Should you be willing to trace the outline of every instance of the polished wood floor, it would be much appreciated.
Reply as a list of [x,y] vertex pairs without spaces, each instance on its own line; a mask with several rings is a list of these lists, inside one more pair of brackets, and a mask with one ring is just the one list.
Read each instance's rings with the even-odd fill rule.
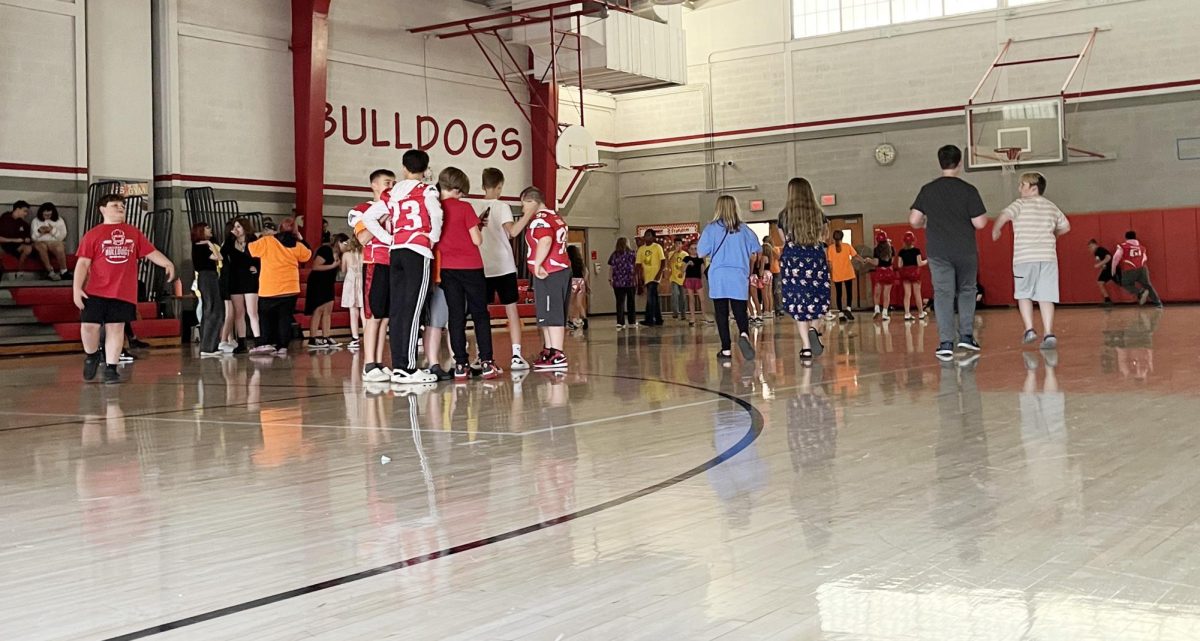
[[828,352],[810,368],[800,367],[792,325],[772,320],[757,334],[758,359],[718,364],[714,329],[670,322],[666,327],[616,332],[605,318],[569,341],[572,370],[398,392],[386,387],[364,389],[353,353],[211,360],[163,349],[127,368],[123,385],[80,384],[76,355],[0,360],[0,638],[6,641],[227,640],[811,640],[846,641],[1189,640],[1200,639],[1200,430],[1200,308],[1179,307],[1160,312],[1136,308],[1064,310],[1057,353],[1023,349],[1015,310],[985,311],[978,334],[985,350],[977,361],[937,362],[934,324],[856,322],[827,330]]

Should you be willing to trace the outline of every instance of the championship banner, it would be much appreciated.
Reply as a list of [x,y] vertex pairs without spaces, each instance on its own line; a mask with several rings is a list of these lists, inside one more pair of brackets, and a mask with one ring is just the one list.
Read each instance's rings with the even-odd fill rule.
[[636,231],[639,238],[643,236],[647,230],[654,230],[659,237],[666,236],[673,236],[696,237],[699,233],[699,223],[679,223],[657,224],[641,225],[637,226]]

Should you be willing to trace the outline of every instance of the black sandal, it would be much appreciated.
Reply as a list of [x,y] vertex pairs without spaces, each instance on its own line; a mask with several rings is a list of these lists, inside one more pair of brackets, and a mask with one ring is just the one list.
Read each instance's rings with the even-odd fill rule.
[[799,355],[802,360],[812,360],[814,355],[812,349],[805,348],[800,350]]
[[726,354],[724,350],[719,350],[717,354],[717,360],[732,360],[732,352]]

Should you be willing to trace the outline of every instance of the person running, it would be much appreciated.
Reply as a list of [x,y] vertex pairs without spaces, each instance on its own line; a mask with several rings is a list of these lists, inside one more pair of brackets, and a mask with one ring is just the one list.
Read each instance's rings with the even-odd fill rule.
[[[80,312],[81,336],[84,352],[83,379],[88,382],[94,379],[102,363],[106,365],[102,378],[105,383],[120,383],[118,368],[124,347],[126,325],[137,317],[138,259],[143,258],[164,269],[167,283],[175,280],[174,264],[150,243],[136,227],[127,224],[124,198],[117,194],[102,196],[96,203],[103,222],[90,230],[80,240],[77,252],[78,259],[73,278],[73,301]],[[103,332],[103,352],[100,346]]]
[[505,180],[503,172],[496,168],[485,168],[482,173],[482,184],[484,192],[483,210],[479,212],[484,241],[480,247],[487,281],[487,300],[490,304],[495,298],[504,306],[512,350],[510,369],[515,372],[530,369],[530,364],[523,358],[521,342],[522,323],[518,308],[519,294],[516,263],[511,241],[522,233],[523,229],[514,219],[511,207],[500,200]]
[[[941,360],[947,361],[953,359],[956,339],[959,349],[978,352],[981,348],[974,336],[974,321],[976,304],[978,261],[975,231],[987,227],[986,209],[977,189],[960,178],[962,167],[962,151],[953,144],[940,147],[937,154],[942,176],[922,187],[911,207],[909,221],[912,228],[927,228],[927,250],[934,290],[934,303],[939,335],[939,345],[935,354]],[[954,307],[956,300],[958,305],[958,322],[955,326]]]
[[[364,318],[362,358],[364,363],[362,377],[364,382],[389,382],[393,372],[383,364],[386,350],[385,327],[390,310],[390,242],[377,237],[367,228],[363,218],[374,203],[379,201],[383,193],[395,186],[396,176],[391,170],[377,169],[370,174],[369,180],[374,199],[360,204],[348,212],[348,223],[354,232],[356,240],[363,245],[363,308]],[[390,238],[391,220],[386,211],[376,210],[375,217]]]
[[575,330],[588,328],[587,311],[587,300],[590,289],[590,283],[588,271],[581,251],[578,246],[569,245],[567,251],[572,273],[570,311],[568,323],[568,328]]
[[361,244],[354,238],[344,234],[337,234],[334,239],[341,254],[340,262],[343,280],[343,289],[341,299],[341,306],[349,312],[351,340],[347,347],[351,350],[357,350],[361,347],[360,330],[360,325],[365,323],[362,315],[364,302],[363,293],[362,277],[363,257]]
[[213,233],[211,227],[206,223],[201,222],[193,225],[191,231],[193,268],[196,274],[197,286],[202,304],[201,308],[199,349],[201,358],[221,356],[220,344],[220,333],[225,321],[225,305],[220,294],[220,273],[222,269],[223,258],[219,248],[212,241]]
[[829,310],[831,281],[827,253],[823,245],[829,226],[808,179],[798,177],[789,181],[787,204],[778,216],[777,233],[785,243],[781,258],[781,273],[784,310],[794,318],[802,346],[799,356],[804,361],[810,361],[824,351],[816,322]]
[[1150,280],[1147,252],[1137,239],[1136,231],[1130,230],[1125,235],[1126,240],[1117,247],[1112,259],[1112,270],[1115,275],[1120,269],[1120,282],[1123,288],[1138,299],[1139,305],[1145,305],[1148,301],[1154,304],[1157,308],[1161,309],[1163,304]]
[[569,229],[557,212],[546,207],[544,193],[536,187],[528,187],[521,194],[523,216],[521,227],[525,227],[529,271],[532,275],[538,322],[543,338],[543,349],[534,364],[534,369],[542,371],[568,369],[568,359],[563,350],[566,331],[567,310],[570,296],[570,266],[566,251]]
[[250,335],[257,346],[261,332],[258,310],[259,274],[259,260],[251,257],[247,245],[257,239],[255,228],[249,219],[240,217],[232,220],[224,243],[221,249],[225,270],[228,274],[231,313],[227,315],[224,334],[227,338],[225,350],[237,354],[247,353],[247,320],[248,316]]
[[642,246],[637,250],[637,262],[641,268],[636,272],[639,278],[639,290],[644,290],[646,294],[645,320],[640,325],[647,326],[657,326],[663,324],[660,305],[659,290],[659,283],[665,267],[666,257],[662,246],[658,244],[656,231],[648,228],[644,233]]
[[728,195],[722,195],[717,199],[712,220],[702,231],[698,245],[698,255],[709,260],[709,296],[713,300],[717,329],[722,344],[716,358],[723,360],[732,359],[729,317],[731,310],[739,331],[738,342],[743,358],[749,360],[755,357],[754,347],[749,337],[749,321],[747,313],[748,287],[751,259],[761,252],[761,245],[755,233],[741,218],[736,199]]
[[470,191],[470,183],[466,173],[455,167],[447,167],[440,172],[437,183],[445,215],[438,251],[441,256],[441,283],[449,313],[449,333],[451,349],[455,362],[454,376],[457,381],[465,380],[472,375],[467,347],[466,324],[468,313],[472,319],[478,352],[480,376],[485,379],[496,378],[502,371],[494,364],[490,315],[488,309],[487,287],[483,259],[479,248],[483,241],[482,224],[473,208],[461,199]]
[[917,318],[924,320],[927,316],[922,297],[921,270],[927,263],[920,249],[915,246],[916,235],[911,231],[904,233],[902,249],[898,253],[900,273],[904,294],[904,320],[909,323],[915,319],[911,313],[910,298],[915,304],[916,308],[919,312]]
[[687,255],[684,259],[685,263],[685,273],[684,286],[689,322],[689,326],[696,326],[698,314],[703,321],[703,309],[702,300],[704,260],[698,256],[696,242],[691,242],[688,247]]
[[1095,259],[1094,268],[1098,270],[1097,285],[1103,298],[1104,307],[1111,307],[1113,304],[1108,291],[1108,285],[1116,280],[1119,284],[1119,277],[1115,279],[1110,266],[1112,262],[1112,253],[1102,246],[1094,239],[1088,240],[1088,247]]
[[616,310],[617,330],[625,329],[629,325],[636,324],[636,297],[637,281],[634,273],[636,265],[636,253],[630,249],[627,238],[621,237],[616,240],[615,247],[607,262],[610,267],[609,283],[613,289],[616,300]]
[[1059,302],[1059,276],[1056,239],[1070,231],[1069,221],[1060,209],[1043,195],[1048,181],[1041,173],[1031,172],[1021,175],[1018,187],[1019,198],[1002,210],[993,224],[992,239],[998,241],[1004,226],[1010,222],[1013,226],[1013,258],[1014,292],[1025,328],[1022,340],[1023,344],[1030,344],[1037,339],[1033,318],[1033,303],[1037,301],[1043,325],[1043,339],[1040,348],[1049,350],[1057,348],[1057,339],[1053,329],[1055,305]]
[[868,263],[873,266],[871,277],[873,289],[874,307],[874,318],[886,322],[890,320],[889,312],[892,288],[897,279],[897,273],[893,266],[895,251],[885,231],[880,230],[875,233],[875,245],[872,258],[868,259]]
[[847,321],[853,321],[854,317],[851,309],[853,304],[852,287],[856,278],[855,265],[863,261],[853,246],[843,242],[845,232],[838,230],[833,232],[833,244],[827,247],[827,260],[829,264],[836,301],[836,308],[840,313],[840,320]]
[[682,320],[686,312],[686,306],[683,286],[685,278],[685,258],[687,254],[684,248],[682,238],[676,237],[673,242],[672,250],[667,259],[667,273],[666,277],[670,287],[673,318],[677,320]]

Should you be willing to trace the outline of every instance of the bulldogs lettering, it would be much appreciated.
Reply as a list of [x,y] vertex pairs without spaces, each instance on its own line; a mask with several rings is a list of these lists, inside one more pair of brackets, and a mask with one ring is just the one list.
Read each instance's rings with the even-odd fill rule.
[[375,109],[353,108],[343,105],[336,109],[332,104],[326,102],[324,137],[329,138],[339,134],[344,143],[354,146],[368,144],[375,147],[414,148],[444,152],[452,156],[471,154],[485,160],[499,154],[504,160],[513,161],[522,156],[523,148],[519,130],[510,127],[499,131],[492,123],[482,123],[474,126],[459,118],[452,119],[443,124],[433,116],[418,114],[412,121],[412,130],[402,127],[403,115],[395,111],[390,119]]

